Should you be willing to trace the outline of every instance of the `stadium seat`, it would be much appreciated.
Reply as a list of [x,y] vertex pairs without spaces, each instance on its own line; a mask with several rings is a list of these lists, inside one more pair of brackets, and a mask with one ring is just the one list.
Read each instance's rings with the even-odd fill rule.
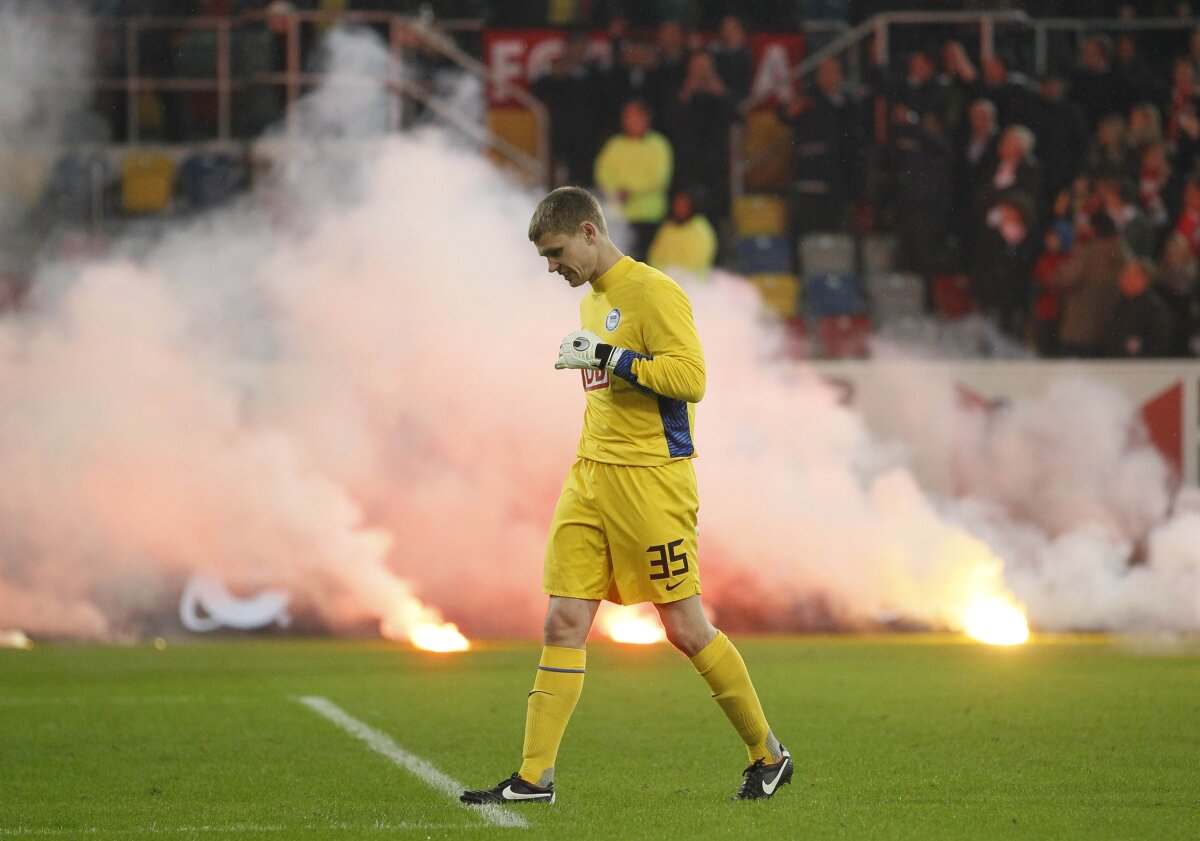
[[783,236],[765,236],[750,237],[739,240],[737,244],[737,263],[740,272],[746,275],[765,274],[790,274],[792,270],[788,241]]
[[90,218],[95,214],[103,214],[106,209],[106,195],[113,178],[112,168],[107,159],[97,154],[72,154],[64,155],[56,162],[49,178],[44,199],[54,214],[66,221],[79,222]]
[[933,277],[933,304],[935,313],[944,318],[958,318],[974,312],[976,308],[971,293],[971,278],[964,274],[944,274]]
[[[536,157],[538,152],[538,131],[537,122],[533,112],[521,106],[496,106],[489,109],[487,113],[487,125],[491,132],[532,157]],[[505,165],[509,162],[503,155],[495,152],[489,152],[489,157],[498,164]]]
[[732,212],[734,223],[734,231],[739,238],[757,236],[784,236],[787,231],[787,211],[785,201],[778,196],[766,194],[752,194],[742,196],[735,200]]
[[809,318],[818,320],[829,316],[860,315],[866,312],[865,297],[861,282],[856,276],[828,273],[805,278],[803,289],[805,312]]
[[786,319],[793,319],[798,311],[800,285],[795,275],[780,273],[778,274],[756,274],[749,277],[755,286],[764,305],[772,312]]
[[841,234],[818,233],[801,236],[798,246],[798,251],[802,273],[806,276],[825,274],[851,275],[856,272],[855,249],[855,242],[852,236]]
[[920,317],[924,313],[925,295],[925,286],[920,276],[909,273],[889,273],[868,276],[866,282],[873,317],[877,323],[885,324],[904,319]]
[[180,192],[186,204],[193,209],[200,210],[217,206],[229,198],[236,190],[241,177],[241,171],[231,155],[215,153],[199,153],[188,158],[183,162],[179,172]]
[[868,278],[878,275],[888,274],[895,270],[895,260],[897,248],[897,240],[895,236],[886,234],[872,234],[864,238],[862,242],[862,267],[864,276]]
[[770,109],[761,109],[750,112],[747,117],[744,130],[742,149],[743,159],[747,161],[744,182],[748,190],[759,191],[781,190],[787,188],[791,179],[791,129]]
[[161,212],[169,207],[171,200],[176,166],[168,155],[158,152],[132,152],[123,160],[121,179],[121,205],[125,213],[133,214]]
[[45,192],[49,175],[49,161],[45,154],[36,150],[7,147],[0,149],[0,195],[6,207],[18,208],[22,211],[30,210],[37,206]]
[[871,333],[871,322],[863,315],[840,315],[821,318],[818,322],[817,331],[820,353],[822,357],[830,359],[863,358],[869,356],[869,340]]

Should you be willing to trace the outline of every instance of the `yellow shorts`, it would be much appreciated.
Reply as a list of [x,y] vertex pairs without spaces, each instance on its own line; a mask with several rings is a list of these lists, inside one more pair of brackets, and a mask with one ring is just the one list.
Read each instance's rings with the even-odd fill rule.
[[618,466],[579,459],[571,468],[556,506],[545,557],[543,589],[547,594],[585,599],[607,599],[623,605],[642,602],[669,603],[701,593],[697,560],[697,528],[698,496],[696,478],[690,459],[682,459],[659,466],[643,467]]

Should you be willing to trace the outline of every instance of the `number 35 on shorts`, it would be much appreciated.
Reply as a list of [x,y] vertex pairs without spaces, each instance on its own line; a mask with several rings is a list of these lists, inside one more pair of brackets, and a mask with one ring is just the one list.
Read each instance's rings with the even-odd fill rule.
[[685,540],[681,538],[668,543],[650,546],[646,551],[649,558],[650,580],[660,580],[685,575],[690,569],[687,554],[680,549]]

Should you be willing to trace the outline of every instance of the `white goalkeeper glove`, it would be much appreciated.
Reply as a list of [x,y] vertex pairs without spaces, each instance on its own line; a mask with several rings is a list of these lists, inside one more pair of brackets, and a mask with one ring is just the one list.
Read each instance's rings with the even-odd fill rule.
[[610,371],[614,369],[623,349],[602,343],[597,335],[587,330],[578,330],[567,335],[560,345],[555,369],[606,369]]

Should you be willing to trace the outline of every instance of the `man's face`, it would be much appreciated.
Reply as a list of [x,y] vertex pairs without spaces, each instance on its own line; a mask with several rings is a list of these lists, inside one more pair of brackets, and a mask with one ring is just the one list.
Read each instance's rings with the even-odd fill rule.
[[621,126],[623,133],[631,137],[640,138],[648,131],[650,122],[649,115],[644,108],[637,104],[629,103],[623,109],[621,115]]
[[816,77],[818,85],[822,91],[831,96],[839,92],[842,86],[843,78],[840,64],[836,60],[828,59],[818,65]]
[[1119,276],[1119,286],[1123,294],[1127,297],[1135,297],[1145,292],[1149,286],[1149,279],[1142,267],[1136,262],[1129,262],[1122,269]]
[[584,223],[575,234],[550,233],[544,236],[535,243],[539,254],[547,260],[548,272],[560,274],[572,288],[580,287],[592,279],[597,263],[597,257],[595,245],[595,229],[588,223]]
[[998,58],[993,57],[986,60],[983,64],[983,77],[986,85],[993,87],[997,87],[1006,83],[1008,79],[1008,69],[1004,62]]
[[985,136],[991,133],[994,127],[994,123],[992,113],[988,108],[982,105],[975,104],[970,107],[969,114],[969,121],[972,134],[980,136]]

